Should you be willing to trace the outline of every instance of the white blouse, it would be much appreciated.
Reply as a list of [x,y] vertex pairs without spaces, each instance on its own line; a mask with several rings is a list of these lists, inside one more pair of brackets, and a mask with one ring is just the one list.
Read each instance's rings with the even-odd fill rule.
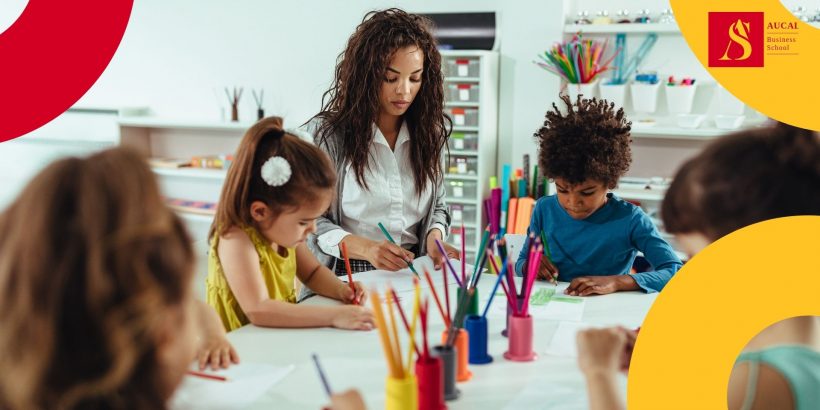
[[[429,185],[420,195],[416,195],[414,172],[410,160],[410,137],[406,124],[402,123],[395,146],[395,151],[391,150],[387,140],[377,126],[373,125],[374,138],[370,146],[370,167],[365,169],[364,178],[370,191],[359,186],[351,164],[348,164],[341,201],[342,214],[339,223],[342,229],[335,229],[317,237],[319,247],[327,254],[341,258],[339,244],[344,237],[351,234],[360,236],[376,241],[387,240],[377,225],[381,222],[393,238],[398,241],[403,248],[409,249],[421,241],[416,235],[417,227],[432,205],[432,189]],[[439,229],[444,237],[446,230],[442,224],[434,224],[433,229]]]

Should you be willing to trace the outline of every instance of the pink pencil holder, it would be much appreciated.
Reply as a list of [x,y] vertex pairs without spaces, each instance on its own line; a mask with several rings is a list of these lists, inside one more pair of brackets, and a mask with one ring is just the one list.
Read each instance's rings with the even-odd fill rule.
[[520,317],[521,316],[509,315],[508,342],[508,351],[503,354],[507,360],[523,362],[536,360],[537,356],[533,350],[533,320],[532,316]]

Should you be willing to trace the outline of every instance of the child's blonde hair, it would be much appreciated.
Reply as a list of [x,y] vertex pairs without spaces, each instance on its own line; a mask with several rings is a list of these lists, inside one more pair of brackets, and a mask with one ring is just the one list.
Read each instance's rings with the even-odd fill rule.
[[40,172],[0,216],[0,345],[0,408],[163,408],[169,392],[163,367],[156,354],[168,312],[190,302],[190,282],[192,278],[193,251],[182,223],[163,203],[154,177],[142,157],[131,151],[116,147],[85,159],[71,158],[57,161]]
[[[260,120],[247,131],[239,145],[235,158],[227,174],[220,197],[214,221],[210,229],[209,239],[216,234],[222,235],[233,226],[254,226],[254,221],[250,213],[250,204],[255,201],[264,202],[276,216],[286,210],[297,208],[303,204],[317,199],[322,191],[335,187],[336,177],[335,172],[327,155],[313,144],[282,130],[282,119],[278,117],[271,117]],[[277,156],[289,162],[290,176],[284,184],[274,186],[265,181],[262,175],[262,167],[271,158]]]

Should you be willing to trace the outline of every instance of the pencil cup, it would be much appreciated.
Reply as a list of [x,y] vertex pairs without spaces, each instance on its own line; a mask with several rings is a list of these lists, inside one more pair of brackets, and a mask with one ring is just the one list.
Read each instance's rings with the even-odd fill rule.
[[665,86],[667,106],[669,113],[674,114],[687,114],[691,112],[697,85],[693,84],[694,85],[670,86],[669,85]]
[[405,378],[400,379],[388,377],[386,381],[386,399],[385,408],[388,410],[414,410],[418,409],[418,386],[416,378],[413,375]]
[[[508,302],[507,307],[506,322],[506,326],[504,330],[501,332],[502,336],[507,337],[508,337],[509,322],[509,318],[513,315],[513,311],[511,307],[510,307]],[[524,297],[522,296],[517,296],[516,294],[516,298],[517,304],[518,309],[521,309],[523,303]]]
[[469,315],[465,322],[465,328],[469,336],[469,364],[487,364],[492,362],[493,358],[488,353],[487,341],[488,337],[488,325],[486,317],[475,315]]
[[615,109],[621,108],[625,108],[626,92],[627,88],[627,84],[612,84],[608,82],[602,82],[599,87],[600,95],[602,99],[615,104]]
[[630,86],[630,90],[632,98],[632,103],[634,111],[641,113],[654,113],[657,108],[657,100],[660,83],[651,84],[643,83],[632,83]]
[[512,361],[532,361],[538,357],[533,351],[533,321],[532,316],[523,317],[519,316],[511,315],[509,321],[508,351],[503,354],[505,358]]
[[[478,289],[474,289],[474,293],[473,293],[472,297],[468,303],[467,310],[467,315],[478,315]],[[457,300],[461,300],[461,296],[463,291],[460,287],[457,290]]]
[[579,94],[582,99],[591,99],[596,96],[596,91],[598,82],[597,80],[589,83],[576,84],[572,83],[567,84],[567,94],[570,98],[571,103],[575,103]]
[[418,383],[418,401],[420,410],[441,410],[446,409],[444,398],[444,384],[442,362],[441,358],[434,356],[426,360],[416,360],[415,372]]
[[438,345],[433,347],[433,355],[438,357],[441,361],[443,381],[444,391],[444,398],[449,401],[457,399],[460,395],[460,391],[456,387],[456,378],[457,352],[455,347],[449,347],[445,345]]
[[[456,366],[457,370],[456,375],[456,380],[462,382],[470,380],[472,376],[468,366],[469,360],[468,356],[469,354],[469,337],[467,332],[463,329],[458,329],[454,344],[457,354]],[[448,333],[446,329],[442,335],[442,343],[446,343]]]

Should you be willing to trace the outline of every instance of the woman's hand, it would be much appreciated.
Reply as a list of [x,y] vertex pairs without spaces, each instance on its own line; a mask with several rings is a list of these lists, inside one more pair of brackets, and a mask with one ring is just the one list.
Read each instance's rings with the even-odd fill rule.
[[346,305],[342,306],[338,306],[336,315],[332,318],[332,326],[336,328],[355,330],[370,330],[375,327],[375,323],[373,313],[368,309],[361,306],[351,305]]
[[339,294],[338,300],[342,301],[343,303],[364,306],[366,302],[367,294],[361,283],[354,281],[355,294],[348,283],[340,281]]
[[602,295],[619,291],[632,290],[636,290],[639,288],[632,275],[611,275],[609,276],[586,276],[573,279],[568,287],[565,291],[565,294],[576,296],[586,296],[596,294]]
[[446,243],[441,240],[441,232],[437,229],[432,229],[428,234],[426,240],[427,253],[434,263],[434,269],[438,270],[445,261],[440,249],[435,242],[437,238],[441,242],[443,247],[446,252],[446,258],[461,260],[461,256],[458,250],[454,247]]
[[408,262],[412,262],[415,256],[413,253],[404,249],[399,246],[385,240],[380,242],[374,242],[368,249],[366,258],[375,268],[384,270],[395,271],[408,267]]

